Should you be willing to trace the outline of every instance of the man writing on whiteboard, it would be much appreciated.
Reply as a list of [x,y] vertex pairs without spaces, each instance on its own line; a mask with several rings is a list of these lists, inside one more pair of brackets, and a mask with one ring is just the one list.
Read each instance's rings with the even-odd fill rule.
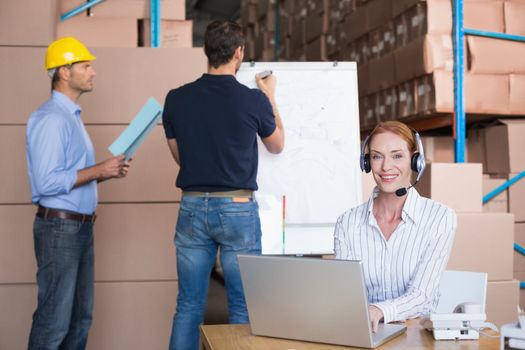
[[243,60],[245,43],[241,26],[234,22],[226,20],[218,20],[209,24],[206,30],[204,50],[208,60],[208,72],[195,81],[169,92],[166,98],[163,116],[163,122],[169,147],[180,169],[175,185],[183,190],[175,237],[179,291],[170,342],[170,349],[198,349],[199,327],[204,317],[210,275],[219,247],[227,294],[230,323],[245,323],[249,322],[237,261],[237,254],[261,254],[261,231],[257,205],[252,192],[258,189],[256,181],[258,163],[257,134],[268,151],[276,154],[281,152],[284,146],[284,131],[274,98],[276,82],[274,75],[263,78],[255,76],[259,89],[250,89],[238,82],[235,76]]

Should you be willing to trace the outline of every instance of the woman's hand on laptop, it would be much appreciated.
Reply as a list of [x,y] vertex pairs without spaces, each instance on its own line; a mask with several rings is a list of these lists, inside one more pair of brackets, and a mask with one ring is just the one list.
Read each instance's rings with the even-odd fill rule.
[[372,305],[369,305],[369,313],[372,330],[373,334],[377,332],[378,325],[381,320],[382,320],[384,316],[382,311],[377,307]]

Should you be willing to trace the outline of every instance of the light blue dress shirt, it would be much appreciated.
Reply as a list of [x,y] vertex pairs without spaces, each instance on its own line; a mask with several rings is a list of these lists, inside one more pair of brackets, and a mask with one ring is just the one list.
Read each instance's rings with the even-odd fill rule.
[[72,211],[84,214],[91,214],[95,212],[97,204],[97,181],[92,181],[84,185],[73,189],[77,179],[77,171],[95,165],[94,148],[80,117],[81,107],[66,96],[56,91],[52,91],[52,97],[31,114],[28,122],[26,134],[26,153],[29,177],[33,203],[41,205],[45,207]]

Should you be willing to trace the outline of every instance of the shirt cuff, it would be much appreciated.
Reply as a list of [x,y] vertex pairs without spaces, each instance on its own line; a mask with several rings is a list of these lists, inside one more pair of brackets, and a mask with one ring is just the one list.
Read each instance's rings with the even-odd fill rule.
[[78,171],[73,169],[74,170],[67,171],[65,174],[65,180],[64,178],[65,184],[64,182],[66,193],[69,193],[73,188],[77,180],[78,175]]
[[378,308],[382,311],[384,318],[384,324],[389,323],[395,320],[395,316],[397,312],[396,309],[395,304],[390,301],[383,301],[385,302],[374,303],[370,305],[377,307]]

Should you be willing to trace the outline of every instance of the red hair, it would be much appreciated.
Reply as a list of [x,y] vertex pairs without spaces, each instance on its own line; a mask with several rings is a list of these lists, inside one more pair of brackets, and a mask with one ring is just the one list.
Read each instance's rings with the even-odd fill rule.
[[378,134],[389,132],[399,136],[407,142],[408,150],[412,153],[417,152],[417,143],[415,135],[413,130],[405,124],[401,122],[397,121],[387,121],[383,122],[380,122],[372,131],[369,136],[368,146],[370,145],[374,136]]

